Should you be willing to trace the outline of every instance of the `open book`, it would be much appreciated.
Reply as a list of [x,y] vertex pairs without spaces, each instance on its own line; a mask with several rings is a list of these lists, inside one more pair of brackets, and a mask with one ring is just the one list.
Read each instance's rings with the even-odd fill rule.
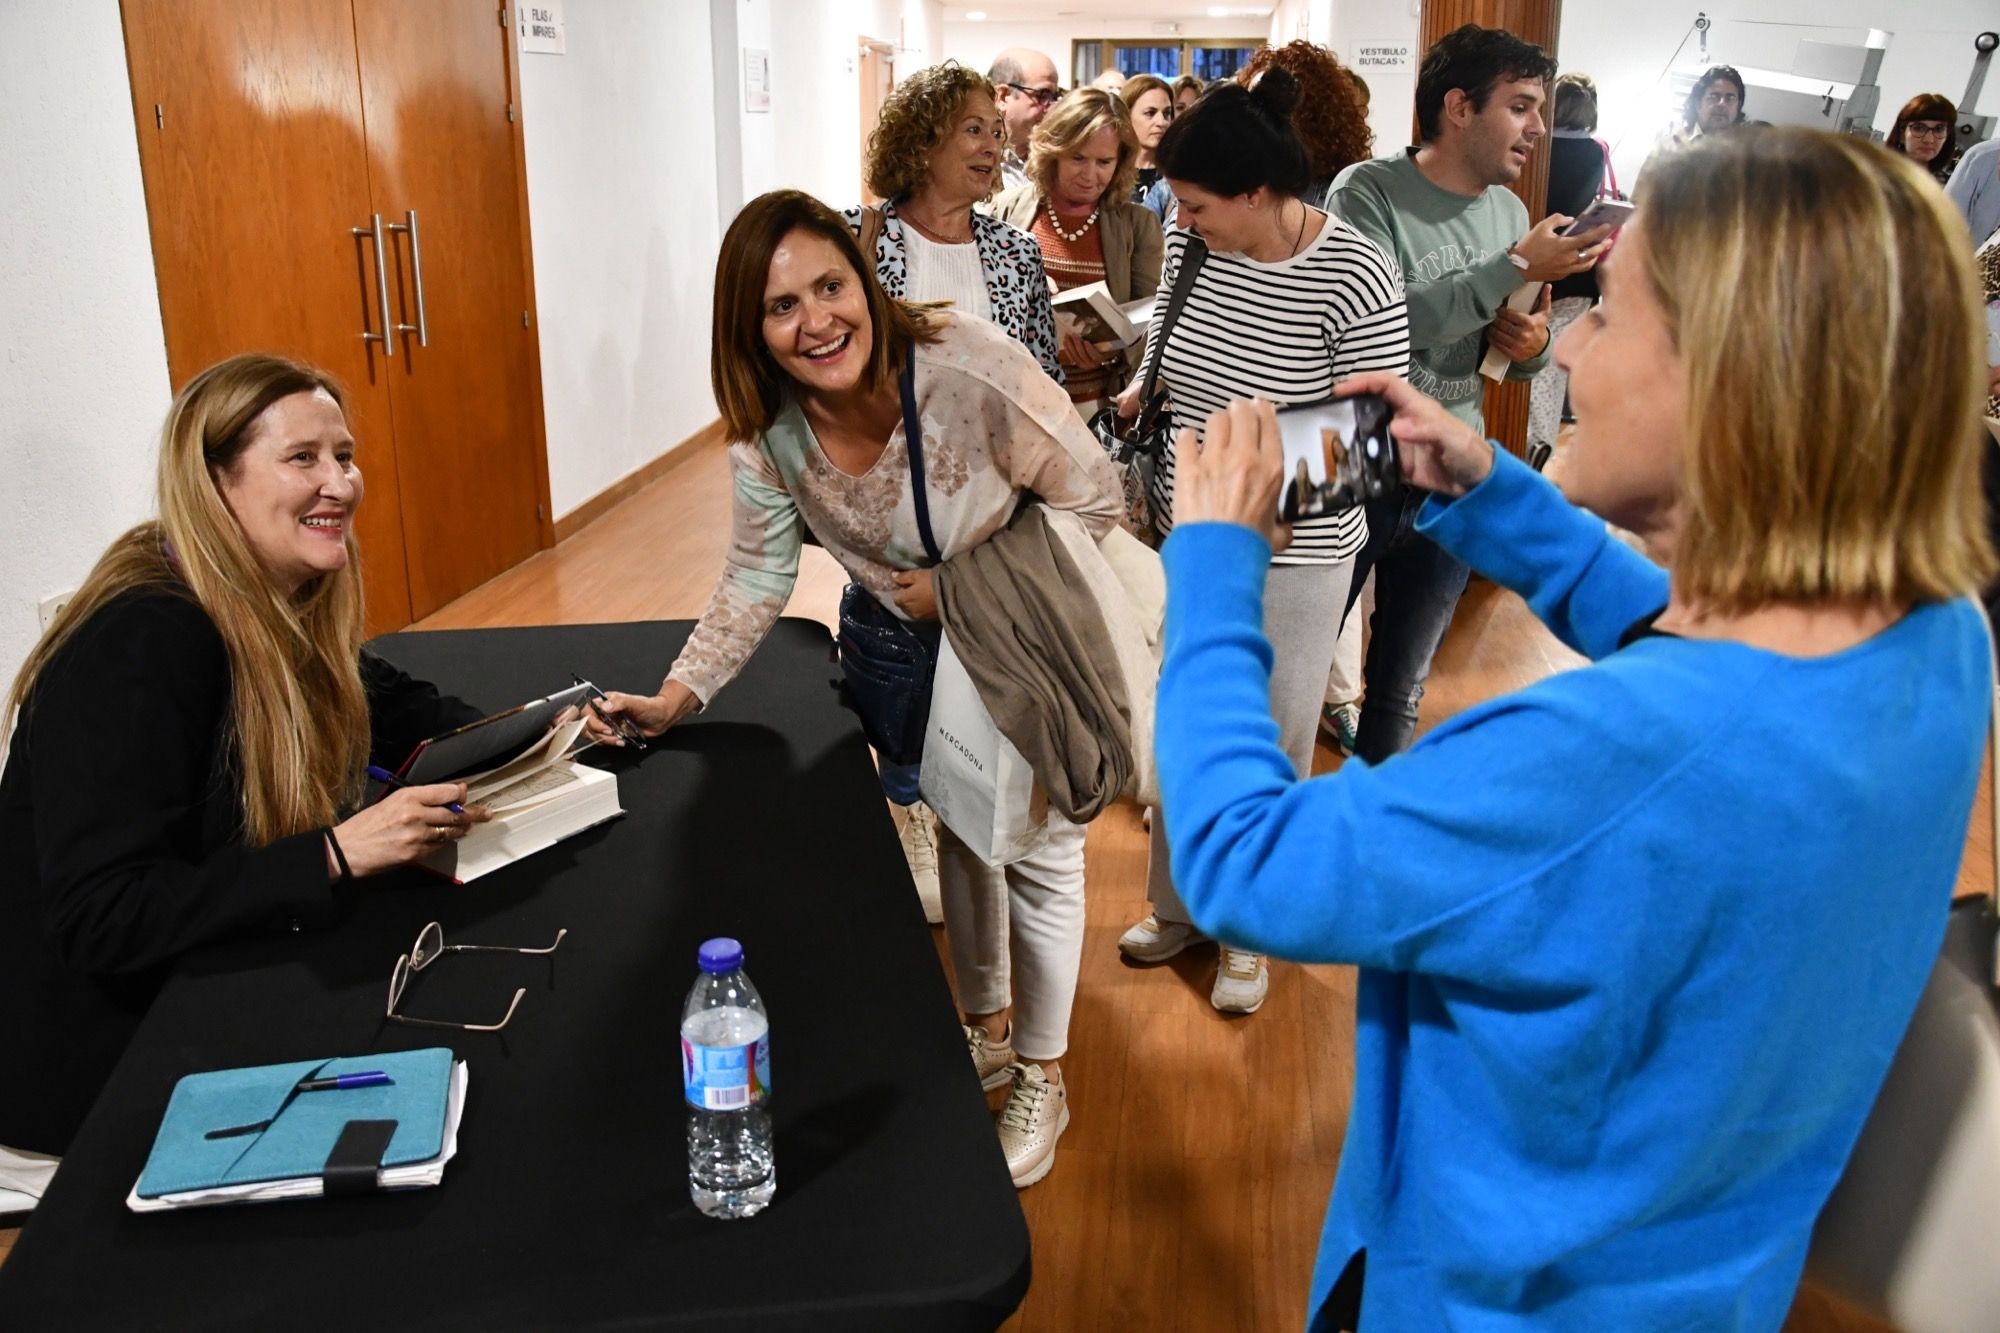
[[1051,300],[1060,331],[1077,333],[1087,341],[1107,350],[1128,347],[1142,337],[1150,321],[1155,298],[1148,296],[1122,305],[1114,301],[1106,283],[1098,282],[1064,291]]
[[590,827],[622,815],[615,774],[575,762],[571,756],[586,724],[580,717],[557,726],[527,750],[492,769],[462,777],[468,788],[466,803],[490,808],[492,821],[474,826],[464,839],[441,844],[418,863],[461,885]]

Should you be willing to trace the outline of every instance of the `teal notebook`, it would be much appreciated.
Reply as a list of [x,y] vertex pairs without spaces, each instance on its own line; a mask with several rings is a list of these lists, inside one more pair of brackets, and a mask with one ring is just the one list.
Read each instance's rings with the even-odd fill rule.
[[[457,1102],[453,1084],[463,1093],[463,1070],[455,1074],[449,1048],[430,1049],[205,1072],[182,1077],[175,1087],[144,1170],[133,1193],[136,1200],[292,1180],[312,1187],[284,1193],[314,1194],[335,1144],[351,1121],[393,1121],[395,1126],[379,1156],[386,1184],[395,1184],[387,1169],[440,1161],[455,1144]],[[389,1085],[294,1093],[301,1080],[377,1070],[389,1075]],[[268,1126],[253,1132],[211,1137],[217,1131],[268,1122]],[[250,1190],[241,1197],[284,1197]],[[409,1184],[436,1183],[434,1179],[408,1179]]]

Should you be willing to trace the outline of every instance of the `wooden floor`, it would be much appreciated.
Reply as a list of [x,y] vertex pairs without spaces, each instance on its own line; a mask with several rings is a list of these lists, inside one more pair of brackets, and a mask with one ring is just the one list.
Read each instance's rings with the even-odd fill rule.
[[[1215,953],[1205,948],[1153,969],[1126,965],[1115,949],[1116,936],[1144,911],[1146,839],[1135,809],[1122,805],[1092,824],[1087,842],[1087,941],[1066,1069],[1074,1115],[1051,1176],[1021,1196],[1034,1241],[1034,1285],[1009,1330],[1259,1330],[1299,1328],[1319,1229],[1342,1143],[1353,1076],[1353,969],[1276,964],[1268,1002],[1255,1017],[1224,1017],[1207,1004]],[[722,564],[728,529],[728,474],[723,450],[709,447],[554,549],[541,553],[420,623],[424,629],[693,617],[701,613]],[[1482,701],[1578,663],[1509,593],[1475,581],[1437,661],[1423,708],[1426,727]],[[833,623],[843,577],[825,552],[811,547],[788,612]],[[1793,1333],[1857,1333],[1881,1327],[1808,1292],[1787,1328]],[[1968,838],[1960,892],[1991,891],[1991,822],[1978,815]],[[652,690],[657,680],[599,681],[609,689]],[[1322,772],[1339,761],[1322,746],[1316,768]],[[0,1230],[0,1258],[12,1238]]]

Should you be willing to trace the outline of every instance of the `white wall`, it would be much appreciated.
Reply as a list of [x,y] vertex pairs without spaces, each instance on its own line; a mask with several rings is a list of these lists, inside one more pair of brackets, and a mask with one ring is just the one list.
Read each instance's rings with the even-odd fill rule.
[[[1699,8],[1715,22],[1709,36],[1710,62],[1788,69],[1798,39],[1858,43],[1870,25],[1895,33],[1878,78],[1882,98],[1875,128],[1885,134],[1903,102],[1919,91],[1939,91],[1956,101],[1964,89],[1973,59],[1972,39],[1978,32],[2000,27],[2000,5],[1993,0],[1929,0],[1924,4],[1892,4],[1885,0],[1706,0],[1683,7],[1630,4],[1571,4],[1564,7],[1559,43],[1561,68],[1591,74],[1600,84],[1600,131],[1614,147],[1614,164],[1628,190],[1664,121],[1665,109],[1659,81]],[[1977,112],[2000,115],[2000,72],[1989,77]],[[1699,47],[1690,40],[1682,59],[1696,61]],[[1753,90],[1745,110],[1754,119],[1758,113]],[[1769,25],[1838,25],[1810,28]]]
[[[1420,25],[1417,0],[1282,0],[1271,13],[1268,40],[1276,45],[1302,38],[1328,46],[1344,64],[1355,65],[1354,49],[1358,44],[1418,40]],[[1398,153],[1411,142],[1416,74],[1414,68],[1404,73],[1363,70],[1370,92],[1369,120],[1377,157]]]
[[713,202],[717,168],[708,7],[700,4],[658,4],[650,0],[567,0],[565,55],[521,54],[522,105],[553,511],[561,516],[704,427],[715,417],[708,372],[711,291],[719,233]]
[[0,4],[0,219],[0,691],[4,691],[40,632],[36,605],[42,597],[75,587],[114,535],[151,514],[156,443],[169,383],[117,0],[81,0],[65,5]]
[[1170,43],[1189,38],[1265,39],[1270,27],[1264,16],[1246,15],[1219,19],[1206,18],[1176,20],[1177,33],[1157,33],[1153,22],[1141,19],[1076,16],[1039,21],[973,22],[957,20],[943,22],[943,55],[984,73],[1000,51],[1017,46],[1044,52],[1055,63],[1061,84],[1070,85],[1073,40],[1124,39]]

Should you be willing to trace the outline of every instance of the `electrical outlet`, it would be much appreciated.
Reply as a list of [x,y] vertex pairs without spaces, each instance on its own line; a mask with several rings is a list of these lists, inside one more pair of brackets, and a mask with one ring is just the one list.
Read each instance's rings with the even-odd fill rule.
[[49,596],[41,601],[38,607],[41,627],[45,630],[75,595],[75,590],[69,590]]

